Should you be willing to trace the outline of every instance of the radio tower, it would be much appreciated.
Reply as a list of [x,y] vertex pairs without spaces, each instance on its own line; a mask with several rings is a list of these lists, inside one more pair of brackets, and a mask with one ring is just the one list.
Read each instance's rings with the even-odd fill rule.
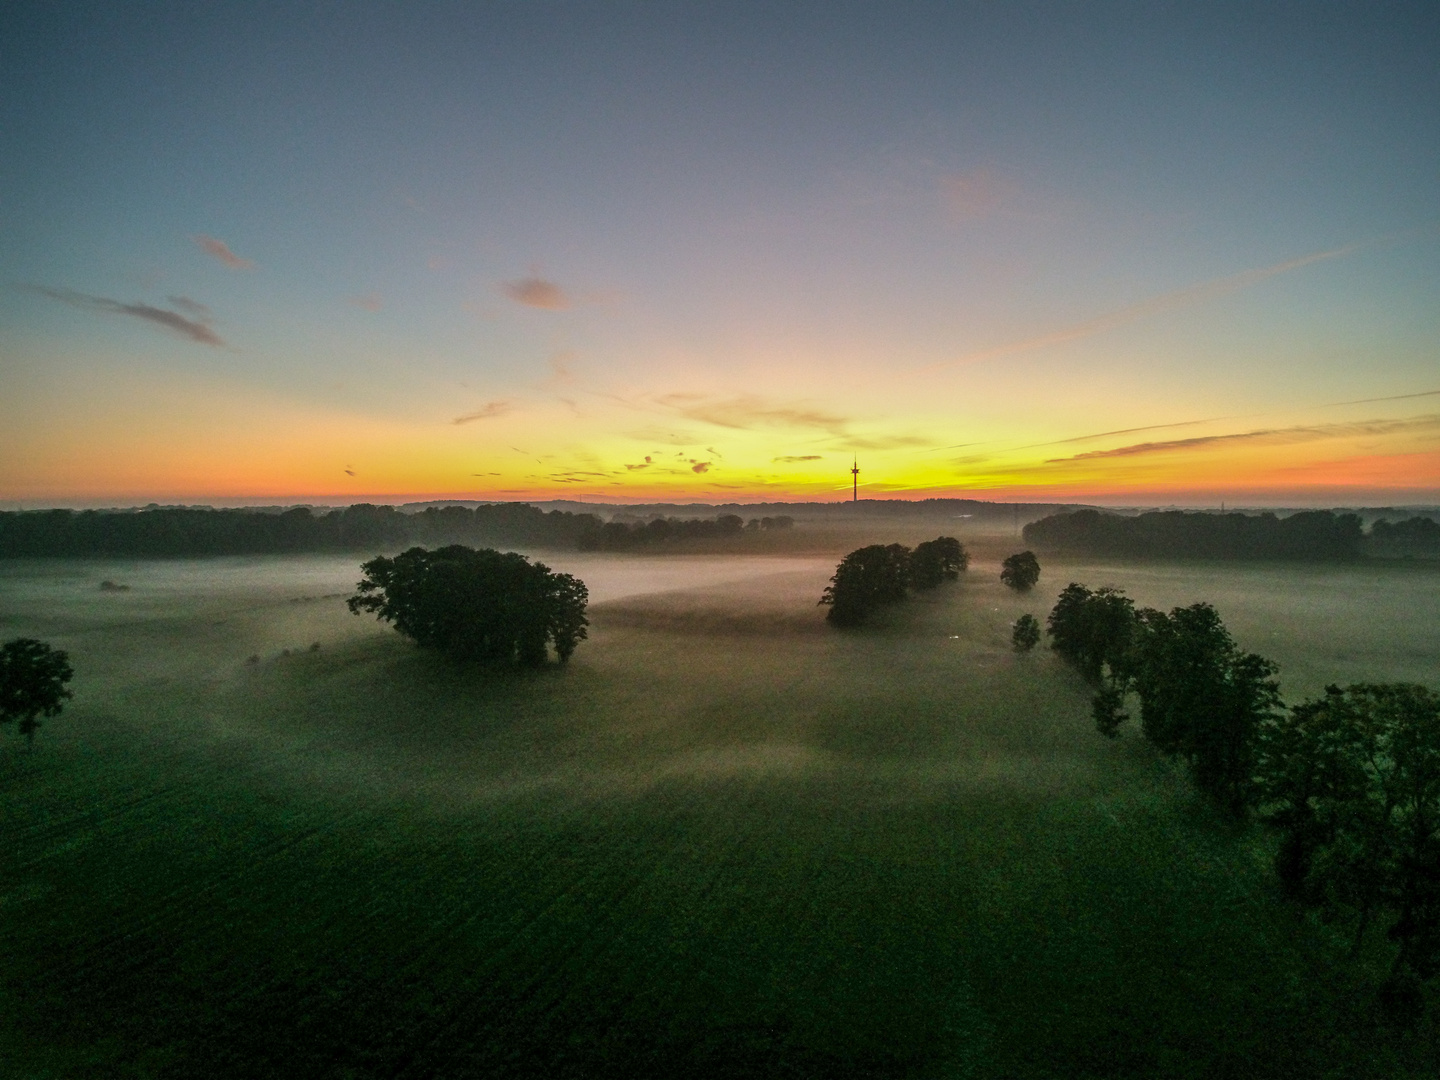
[[852,459],[852,469],[850,470],[852,474],[852,502],[858,502],[858,475],[860,471],[858,467],[858,459]]

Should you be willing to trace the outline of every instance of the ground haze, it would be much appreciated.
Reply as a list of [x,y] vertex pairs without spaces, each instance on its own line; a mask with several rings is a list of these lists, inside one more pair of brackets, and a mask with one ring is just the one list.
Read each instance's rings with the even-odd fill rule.
[[1010,624],[1025,611],[1043,617],[1068,581],[1122,586],[1143,606],[1212,601],[1244,647],[1277,659],[1289,700],[1353,679],[1431,681],[1440,664],[1440,572],[1411,566],[1043,565],[1039,587],[1017,596],[998,582],[1001,536],[957,583],[914,598],[860,632],[835,631],[816,602],[838,556],[538,556],[591,586],[593,631],[567,667],[497,675],[451,664],[342,606],[358,575],[358,560],[326,557],[159,562],[13,562],[0,565],[0,637],[38,636],[72,653],[76,698],[24,754],[12,732],[0,752],[4,1057],[28,1076],[1246,1076],[1430,1076],[1438,1066],[1432,1025],[1409,1035],[1383,1026],[1369,1002],[1388,958],[1380,937],[1353,963],[1344,931],[1302,918],[1275,896],[1264,840],[1228,829],[1135,734],[1111,743],[1092,730],[1086,687],[1043,648],[1022,657],[1009,648]]

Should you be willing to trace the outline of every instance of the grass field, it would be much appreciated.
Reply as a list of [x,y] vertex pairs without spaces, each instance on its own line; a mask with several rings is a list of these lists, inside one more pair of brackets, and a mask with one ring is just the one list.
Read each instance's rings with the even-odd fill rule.
[[26,754],[13,730],[0,741],[0,1075],[7,1077],[584,1077],[1431,1077],[1440,1072],[1435,1022],[1406,1033],[1386,1026],[1371,1001],[1389,958],[1380,934],[1352,961],[1346,929],[1300,917],[1274,895],[1264,837],[1224,826],[1132,732],[1112,743],[1093,733],[1084,686],[1043,649],[1022,658],[1008,650],[1009,623],[1024,610],[1043,617],[1066,581],[1122,585],[1144,605],[1214,601],[1242,644],[1277,660],[1291,700],[1352,679],[1440,681],[1440,572],[1412,567],[1046,566],[1040,589],[1024,599],[1001,589],[991,561],[862,633],[833,632],[814,603],[835,559],[552,557],[593,586],[592,633],[567,668],[498,676],[454,667],[343,608],[357,560],[314,558],[157,563],[0,563],[0,638],[36,635],[72,652],[76,699]]

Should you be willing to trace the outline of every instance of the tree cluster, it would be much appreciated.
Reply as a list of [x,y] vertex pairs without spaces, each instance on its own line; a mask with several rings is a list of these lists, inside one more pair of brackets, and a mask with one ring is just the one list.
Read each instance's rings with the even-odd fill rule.
[[920,544],[913,550],[901,544],[872,545],[852,551],[842,560],[818,603],[831,606],[826,618],[837,625],[851,626],[863,623],[877,608],[906,599],[912,590],[921,591],[935,588],[945,581],[957,579],[959,574],[968,568],[969,556],[957,539],[943,536]]
[[1186,760],[1197,786],[1230,812],[1241,814],[1252,800],[1255,756],[1260,730],[1281,704],[1274,663],[1238,647],[1212,605],[1199,603],[1165,612],[1136,608],[1120,589],[1092,590],[1073,582],[1063,591],[1047,622],[1053,649],[1097,688],[1092,711],[1100,732],[1113,737],[1128,716],[1124,710],[1129,694],[1139,699],[1142,733],[1160,752]]
[[550,645],[563,663],[586,636],[588,591],[582,581],[516,554],[454,545],[431,551],[416,546],[395,557],[378,557],[361,565],[364,577],[347,603],[352,613],[372,612],[423,647],[433,648],[457,659],[543,664]]
[[1022,535],[1027,543],[1045,549],[1095,555],[1149,558],[1263,559],[1332,561],[1356,559],[1362,551],[1362,521],[1356,514],[1339,514],[1327,511],[1307,511],[1280,518],[1270,512],[1258,515],[1171,511],[1128,516],[1086,509],[1049,516],[1025,526]]
[[1343,689],[1332,684],[1321,698],[1300,704],[1264,726],[1259,743],[1256,800],[1264,820],[1282,836],[1275,867],[1286,891],[1296,900],[1332,915],[1347,911],[1356,914],[1355,948],[1377,913],[1387,910],[1394,916],[1387,935],[1399,946],[1387,991],[1393,1005],[1412,1013],[1420,1001],[1418,983],[1440,973],[1440,697],[1419,685],[1356,684]]
[[64,702],[74,695],[66,686],[74,674],[66,653],[36,639],[16,638],[0,646],[0,724],[18,722],[18,730],[31,744],[40,725],[40,717],[54,717],[62,711]]
[[1419,983],[1440,972],[1440,697],[1423,687],[1410,684],[1331,686],[1321,699],[1283,708],[1273,662],[1238,648],[1214,608],[1204,602],[1163,612],[1137,608],[1119,589],[1089,589],[1073,582],[1061,595],[1048,620],[1053,649],[1094,685],[1093,714],[1098,730],[1113,737],[1126,718],[1129,698],[1139,698],[1141,732],[1159,751],[1187,762],[1197,787],[1236,818],[1252,810],[1281,836],[1275,870],[1290,897],[1334,915],[1346,911],[1356,919],[1356,947],[1376,915],[1385,909],[1393,917],[1387,934],[1399,947],[1385,993],[1391,1004],[1412,1014],[1420,999]]

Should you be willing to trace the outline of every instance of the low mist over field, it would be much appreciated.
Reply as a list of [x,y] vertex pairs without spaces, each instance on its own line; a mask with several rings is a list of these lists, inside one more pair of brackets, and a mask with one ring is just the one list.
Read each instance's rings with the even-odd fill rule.
[[3,928],[16,1052],[69,1072],[140,1075],[92,1040],[165,1063],[154,1073],[333,1075],[333,1069],[534,1075],[937,1075],[1188,1075],[1319,1076],[1340,1061],[1364,1075],[1427,1075],[1434,1050],[1376,1027],[1366,987],[1388,961],[1378,937],[1357,964],[1344,941],[1275,897],[1263,839],[1237,845],[1177,772],[1133,736],[1107,742],[1094,732],[1085,682],[1045,649],[1016,654],[1009,633],[1020,613],[1044,615],[1069,580],[1121,586],[1144,605],[1213,601],[1243,646],[1275,658],[1292,701],[1339,680],[1428,680],[1440,666],[1440,577],[1428,564],[1341,566],[1043,563],[1041,583],[1027,595],[1002,587],[994,555],[859,631],[834,630],[816,602],[834,558],[539,553],[542,560],[591,584],[591,634],[567,666],[505,673],[447,661],[343,606],[359,570],[353,558],[311,556],[167,561],[35,560],[0,563],[0,633],[42,636],[71,653],[76,701],[44,728],[32,754],[4,748],[8,855]]

